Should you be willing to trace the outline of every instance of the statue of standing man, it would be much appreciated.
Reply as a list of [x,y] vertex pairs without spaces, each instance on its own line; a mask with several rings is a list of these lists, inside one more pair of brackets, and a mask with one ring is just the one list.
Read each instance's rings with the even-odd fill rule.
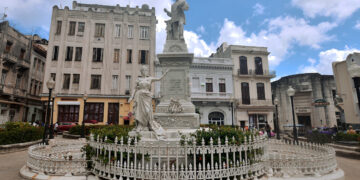
[[171,7],[171,12],[170,12],[165,8],[164,10],[171,19],[167,21],[166,20],[167,26],[167,40],[183,40],[184,38],[183,31],[184,33],[184,24],[186,24],[184,11],[188,10],[189,8],[188,4],[187,4],[186,0],[176,0],[176,1]]

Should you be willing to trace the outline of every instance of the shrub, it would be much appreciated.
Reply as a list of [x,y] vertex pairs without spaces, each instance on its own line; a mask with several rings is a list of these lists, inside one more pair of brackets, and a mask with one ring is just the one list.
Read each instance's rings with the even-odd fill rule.
[[[82,131],[82,127],[81,125],[77,125],[75,126],[70,128],[69,130],[69,134],[76,135],[81,135]],[[105,127],[105,125],[86,125],[85,128],[85,135],[90,135],[91,130],[93,129],[97,129]]]
[[360,134],[351,134],[340,132],[338,132],[335,136],[335,138],[334,136],[335,141],[360,141]]
[[27,123],[19,122],[7,122],[0,131],[0,145],[13,144],[27,142],[38,140],[42,138],[43,132],[43,128],[39,127],[34,127]]
[[305,136],[309,142],[324,144],[325,143],[331,143],[332,141],[332,134],[330,133],[323,133],[317,130],[313,130],[313,131],[308,132]]

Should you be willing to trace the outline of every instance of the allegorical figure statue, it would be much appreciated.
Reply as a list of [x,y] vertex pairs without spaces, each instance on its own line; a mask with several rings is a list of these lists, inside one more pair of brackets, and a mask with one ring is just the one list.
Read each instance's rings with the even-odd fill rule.
[[184,24],[186,24],[185,16],[184,11],[188,10],[189,8],[188,4],[187,4],[186,0],[176,0],[176,1],[171,7],[171,12],[170,12],[165,8],[164,10],[171,19],[167,21],[166,20],[167,26],[167,40],[183,40],[184,38],[183,34],[184,30]]
[[145,131],[155,131],[157,138],[162,138],[164,130],[159,123],[154,120],[153,115],[152,95],[151,90],[151,84],[156,81],[160,81],[168,72],[167,70],[160,78],[150,77],[148,76],[148,72],[147,67],[143,66],[140,71],[141,71],[141,77],[137,78],[136,87],[128,101],[129,103],[134,99],[133,107],[133,111],[136,123],[136,132]]

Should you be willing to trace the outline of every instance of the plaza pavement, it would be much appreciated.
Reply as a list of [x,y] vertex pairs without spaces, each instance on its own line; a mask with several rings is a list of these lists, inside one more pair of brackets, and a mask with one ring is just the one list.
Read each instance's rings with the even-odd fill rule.
[[[19,151],[21,152],[17,152],[5,154],[0,154],[0,180],[24,180],[20,177],[19,172],[20,168],[21,168],[25,165],[27,157],[27,151]],[[360,168],[359,170],[360,159],[337,157],[337,161],[340,168],[345,172],[345,176],[346,180],[358,180],[360,176]]]

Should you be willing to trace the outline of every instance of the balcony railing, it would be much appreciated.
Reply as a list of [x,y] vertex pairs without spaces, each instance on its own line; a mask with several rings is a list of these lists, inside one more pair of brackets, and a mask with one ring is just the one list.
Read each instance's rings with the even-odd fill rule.
[[17,57],[14,56],[8,53],[4,53],[3,55],[2,53],[2,57],[3,61],[7,62],[11,64],[16,64],[17,60]]
[[238,101],[238,105],[241,106],[272,106],[272,100],[270,99],[261,100],[257,99],[246,99],[248,100],[239,99]]
[[191,98],[203,98],[220,99],[231,99],[232,97],[232,93],[227,93],[223,92],[225,93],[219,92],[192,92],[191,94]]
[[262,73],[256,72],[255,70],[251,69],[248,70],[246,74],[246,72],[242,72],[239,68],[238,70],[238,76],[243,76],[250,77],[248,76],[264,77],[268,77],[272,78],[276,77],[276,71],[271,71],[265,70],[264,69]]

